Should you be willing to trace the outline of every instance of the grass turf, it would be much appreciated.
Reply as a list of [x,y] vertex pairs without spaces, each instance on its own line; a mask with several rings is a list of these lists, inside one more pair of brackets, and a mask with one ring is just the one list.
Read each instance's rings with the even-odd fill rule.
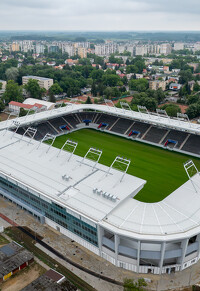
[[135,197],[135,199],[145,202],[157,202],[162,200],[185,182],[187,181],[187,176],[182,164],[191,158],[200,170],[200,159],[192,157],[191,156],[169,151],[167,150],[139,142],[130,140],[107,133],[97,132],[96,130],[88,129],[83,129],[69,134],[57,137],[54,143],[54,147],[61,148],[67,138],[79,142],[75,154],[80,156],[84,156],[90,147],[95,147],[103,150],[103,152],[99,162],[105,165],[110,166],[112,162],[117,155],[131,159],[131,163],[128,170],[128,173],[143,179],[147,181],[144,187]]

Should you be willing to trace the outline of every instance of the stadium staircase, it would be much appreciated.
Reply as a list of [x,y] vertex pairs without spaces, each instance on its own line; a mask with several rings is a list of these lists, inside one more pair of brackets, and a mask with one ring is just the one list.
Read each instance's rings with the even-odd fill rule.
[[186,138],[183,142],[179,148],[181,150],[189,138],[191,134],[188,134]]
[[110,132],[112,129],[117,123],[120,119],[121,118],[118,118],[109,129]]
[[130,126],[124,133],[124,135],[127,135],[130,131],[131,127],[133,126],[135,122],[133,122]]
[[183,144],[182,150],[194,153],[199,155],[200,153],[200,136],[199,136],[192,134],[191,134],[184,145]]
[[162,142],[165,141],[168,134],[169,134],[170,130],[169,129],[161,139],[159,143],[160,144],[164,143]]
[[141,139],[143,140],[151,129],[153,125],[150,125],[146,131],[142,136]]
[[120,118],[116,121],[118,122],[113,125],[111,130],[114,132],[122,134],[126,134],[125,133],[130,126],[132,126],[133,123],[132,120],[121,118]]
[[158,143],[158,145],[161,139],[162,139],[165,134],[166,136],[167,131],[166,129],[153,126],[151,126],[147,131],[143,137],[143,140],[146,140],[154,143]]
[[47,121],[50,126],[55,130],[58,135],[59,131],[54,127],[50,121]]

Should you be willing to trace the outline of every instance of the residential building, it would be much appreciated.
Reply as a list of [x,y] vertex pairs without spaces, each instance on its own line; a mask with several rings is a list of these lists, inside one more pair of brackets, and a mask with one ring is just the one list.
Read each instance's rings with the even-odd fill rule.
[[45,49],[45,46],[44,45],[40,43],[36,43],[35,48],[36,55],[37,54],[43,54]]
[[83,47],[78,47],[77,50],[77,54],[82,58],[87,58],[87,49]]
[[174,48],[172,48],[176,51],[179,50],[183,50],[184,48],[184,43],[179,43],[181,42],[177,43],[179,42],[175,43],[174,44]]
[[62,44],[62,48],[60,49],[62,49],[62,53],[68,53],[69,57],[71,57],[75,55],[76,53],[75,47],[71,44]]
[[49,48],[48,49],[49,53],[55,53],[59,51],[59,47],[56,45],[51,45],[47,47]]
[[50,102],[38,99],[32,98],[27,98],[23,103],[23,104],[27,104],[32,106],[36,104],[37,104],[41,105],[45,107],[45,110],[50,110],[54,108],[55,104],[55,103]]
[[109,55],[114,53],[116,52],[118,48],[117,44],[112,42],[108,42],[108,43],[101,45],[95,45],[95,54],[101,56],[109,56]]
[[171,45],[168,43],[164,43],[160,45],[160,54],[167,55],[171,53],[172,49]]
[[20,51],[20,48],[19,43],[15,42],[14,41],[11,45],[11,50],[12,52],[19,51]]
[[178,91],[181,87],[181,84],[176,83],[172,83],[169,85],[169,89],[174,91]]
[[6,84],[8,83],[4,80],[0,80],[0,83],[2,83],[2,87],[1,90],[5,90],[6,88]]
[[21,108],[27,111],[35,111],[40,112],[46,110],[45,106],[44,106],[40,104],[34,103],[34,105],[26,104],[14,101],[11,101],[9,104],[9,111],[14,112],[12,113],[19,114],[20,112],[20,110]]
[[23,76],[22,79],[22,83],[23,85],[27,84],[30,79],[33,79],[38,81],[39,85],[41,88],[45,88],[46,90],[50,90],[49,89],[53,84],[53,79],[41,77],[35,76]]
[[150,81],[149,84],[149,89],[154,90],[156,90],[160,88],[164,91],[166,90],[166,83],[165,81],[157,80],[153,80],[155,81]]
[[141,46],[136,46],[135,51],[135,55],[138,56],[138,55],[142,56],[147,55],[148,51],[148,47],[145,45],[139,45]]

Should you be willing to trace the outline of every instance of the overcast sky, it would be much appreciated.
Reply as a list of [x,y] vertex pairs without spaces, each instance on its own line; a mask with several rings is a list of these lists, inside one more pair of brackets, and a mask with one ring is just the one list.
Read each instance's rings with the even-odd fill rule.
[[91,30],[107,31],[116,30],[177,30],[200,30],[200,0],[0,0],[0,30],[84,30],[82,31]]

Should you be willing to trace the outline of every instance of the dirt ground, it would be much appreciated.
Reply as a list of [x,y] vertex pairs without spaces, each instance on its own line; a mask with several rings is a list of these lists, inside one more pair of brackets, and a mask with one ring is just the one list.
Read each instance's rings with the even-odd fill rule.
[[31,266],[26,269],[23,270],[16,274],[15,276],[11,277],[1,285],[0,283],[0,290],[5,291],[19,291],[26,286],[36,279],[44,273],[46,272],[46,270],[36,263],[33,263]]
[[[9,115],[6,113],[0,113],[0,121],[4,121],[7,120],[7,119]],[[10,116],[11,117],[8,119],[12,119],[16,117],[17,116]]]

